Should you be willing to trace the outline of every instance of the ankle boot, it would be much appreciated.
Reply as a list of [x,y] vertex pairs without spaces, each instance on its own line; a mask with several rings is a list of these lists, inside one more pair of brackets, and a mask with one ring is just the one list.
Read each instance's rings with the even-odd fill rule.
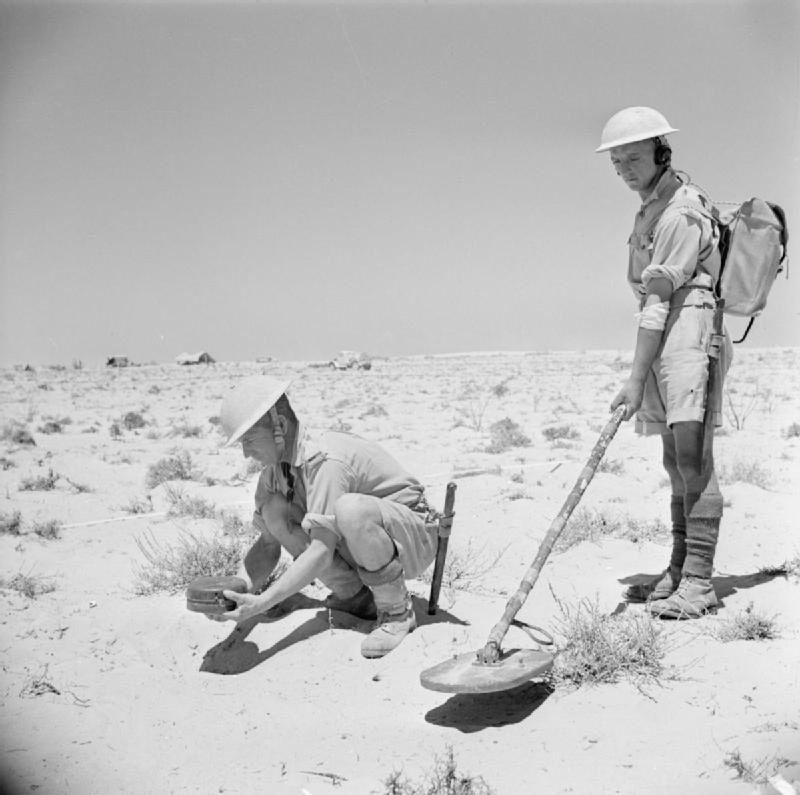
[[372,592],[365,584],[355,595],[348,597],[341,597],[334,593],[330,594],[324,601],[324,606],[329,609],[348,613],[359,618],[367,620],[375,620],[377,617],[377,610]]
[[373,594],[378,614],[377,627],[362,641],[361,652],[365,658],[376,658],[383,657],[398,646],[408,634],[416,628],[416,619],[405,583],[404,572],[400,561],[396,558],[378,571],[359,570],[362,581],[369,587]]
[[682,569],[686,555],[686,521],[684,513],[684,496],[672,494],[670,508],[672,531],[672,550],[669,565],[663,572],[646,582],[631,585],[625,590],[624,597],[629,602],[659,601],[666,598],[676,591],[681,581]]
[[710,578],[700,578],[684,573],[680,586],[670,597],[649,604],[647,610],[656,618],[670,618],[679,620],[699,618],[706,614],[715,612],[719,604]]
[[650,612],[658,617],[682,619],[695,618],[717,610],[718,602],[711,580],[722,510],[722,499],[720,495],[696,495],[687,495],[686,556],[683,567],[683,579],[678,589],[672,596],[651,605]]

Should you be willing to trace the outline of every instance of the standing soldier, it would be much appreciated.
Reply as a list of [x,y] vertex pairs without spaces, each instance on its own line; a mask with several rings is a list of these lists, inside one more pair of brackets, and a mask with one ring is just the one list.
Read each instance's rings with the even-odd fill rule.
[[[329,431],[314,442],[297,417],[285,393],[290,381],[257,376],[243,379],[222,402],[221,421],[226,447],[240,442],[245,456],[257,460],[263,467],[256,489],[254,525],[262,532],[245,557],[240,575],[250,582],[250,593],[223,592],[237,605],[235,609],[210,618],[240,622],[267,611],[318,578],[332,591],[325,605],[372,621],[377,617],[377,626],[364,639],[360,649],[366,658],[382,657],[398,646],[417,624],[405,580],[416,577],[433,562],[438,544],[436,512],[428,507],[422,485],[378,444],[350,434]],[[284,548],[295,560],[273,583],[267,584]]]
[[[707,400],[715,417],[705,433],[713,436],[713,425],[720,425],[722,382],[733,352],[726,334],[718,358],[708,358],[713,339],[713,318],[716,305],[714,289],[720,274],[719,233],[712,214],[713,206],[703,191],[671,167],[672,152],[666,136],[677,131],[660,112],[647,107],[628,107],[613,115],[604,127],[597,152],[609,152],[612,166],[628,187],[639,194],[641,203],[629,241],[628,281],[639,303],[637,340],[630,376],[611,403],[612,410],[623,403],[627,406],[626,419],[636,415],[636,432],[646,435],[661,434],[663,445],[663,463],[671,483],[672,552],[667,569],[647,584],[629,586],[625,595],[629,601],[647,601],[649,610],[654,616],[683,619],[699,617],[717,609],[718,602],[711,580],[723,503],[713,465],[712,436],[705,437],[707,453],[704,457],[704,417]],[[710,366],[718,367],[713,394],[707,396]]]

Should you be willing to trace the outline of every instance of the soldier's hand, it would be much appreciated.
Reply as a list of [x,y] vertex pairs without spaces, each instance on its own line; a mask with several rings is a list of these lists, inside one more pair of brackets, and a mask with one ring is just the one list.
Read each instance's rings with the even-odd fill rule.
[[269,605],[264,606],[262,597],[249,593],[238,593],[234,591],[227,590],[223,590],[223,596],[228,599],[236,603],[236,608],[219,614],[208,614],[208,618],[217,621],[233,621],[240,623],[260,614],[267,609]]
[[625,420],[629,420],[639,409],[643,400],[644,384],[629,380],[625,384],[612,401],[610,407],[612,412],[619,406],[624,404],[626,407]]

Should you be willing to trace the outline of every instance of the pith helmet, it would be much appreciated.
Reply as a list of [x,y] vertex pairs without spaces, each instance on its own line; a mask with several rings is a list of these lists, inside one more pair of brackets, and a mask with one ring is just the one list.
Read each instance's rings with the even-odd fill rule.
[[291,380],[282,380],[266,376],[253,376],[241,380],[236,386],[223,400],[220,416],[222,429],[225,436],[223,446],[228,447],[237,442],[279,399],[289,387]]
[[649,107],[629,107],[619,111],[610,118],[604,127],[601,136],[601,145],[594,151],[603,152],[612,148],[677,132],[677,128],[673,128],[661,113]]

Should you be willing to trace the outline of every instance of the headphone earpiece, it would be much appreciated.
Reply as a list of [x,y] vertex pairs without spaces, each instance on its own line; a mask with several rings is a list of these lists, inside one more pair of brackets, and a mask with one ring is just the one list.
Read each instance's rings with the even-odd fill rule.
[[654,161],[657,166],[669,166],[671,162],[672,151],[670,146],[661,138],[655,138]]

